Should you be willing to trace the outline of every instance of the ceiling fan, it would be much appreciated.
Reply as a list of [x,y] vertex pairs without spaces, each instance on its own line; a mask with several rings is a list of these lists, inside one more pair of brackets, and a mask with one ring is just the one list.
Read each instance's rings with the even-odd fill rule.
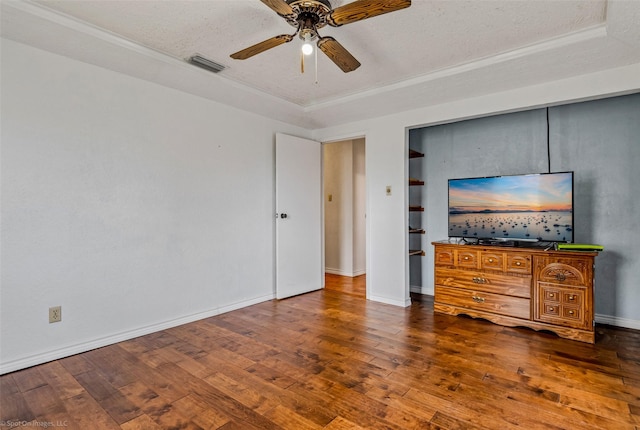
[[361,64],[338,42],[333,37],[321,37],[317,30],[328,25],[336,27],[406,8],[411,5],[411,0],[357,0],[332,10],[329,0],[260,0],[283,18],[296,29],[295,33],[278,35],[232,54],[230,58],[243,60],[290,41],[297,35],[307,44],[317,39],[317,47],[324,53],[341,69],[346,73],[357,69]]

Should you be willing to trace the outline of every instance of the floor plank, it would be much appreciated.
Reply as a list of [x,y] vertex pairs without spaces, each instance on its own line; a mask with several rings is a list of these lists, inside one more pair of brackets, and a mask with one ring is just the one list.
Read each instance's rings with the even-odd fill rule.
[[284,300],[266,302],[52,362],[0,376],[0,428],[41,427],[47,423],[58,423],[66,428],[128,429],[359,429],[572,429],[640,430],[640,331],[598,325],[595,346],[521,328],[501,327],[482,320],[434,314],[432,297],[413,295],[411,307],[403,308],[364,300],[364,279],[340,279],[327,275],[329,288]]
[[366,275],[361,275],[353,277],[343,276],[326,273],[325,276],[325,289],[339,292],[357,297],[365,298],[366,294]]

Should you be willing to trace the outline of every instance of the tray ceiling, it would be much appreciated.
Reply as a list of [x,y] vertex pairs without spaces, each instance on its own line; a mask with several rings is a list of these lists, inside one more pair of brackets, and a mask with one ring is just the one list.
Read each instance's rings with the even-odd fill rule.
[[[258,113],[313,128],[331,125],[341,121],[362,119],[352,111],[357,110],[368,116],[393,113],[399,104],[409,109],[417,106],[416,95],[421,96],[420,105],[436,104],[489,92],[499,91],[640,62],[640,43],[636,28],[640,2],[592,0],[483,1],[471,0],[413,0],[410,8],[335,28],[328,26],[320,30],[321,35],[334,37],[360,61],[362,67],[345,74],[322,53],[318,53],[317,82],[313,57],[307,58],[304,75],[300,70],[300,40],[294,40],[245,60],[232,60],[229,54],[279,34],[293,33],[293,28],[259,0],[159,1],[150,0],[93,1],[48,1],[3,1],[2,32],[4,37],[210,98]],[[195,52],[228,67],[217,75],[198,69],[183,61]],[[334,8],[349,2],[333,0]],[[328,111],[337,109],[339,118]]]

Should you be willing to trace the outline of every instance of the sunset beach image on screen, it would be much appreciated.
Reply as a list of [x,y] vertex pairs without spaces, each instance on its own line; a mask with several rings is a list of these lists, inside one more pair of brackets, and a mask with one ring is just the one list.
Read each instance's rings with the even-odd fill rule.
[[573,171],[560,173],[504,176],[477,178],[449,179],[449,236],[484,239],[495,239],[532,240],[562,242],[573,242]]

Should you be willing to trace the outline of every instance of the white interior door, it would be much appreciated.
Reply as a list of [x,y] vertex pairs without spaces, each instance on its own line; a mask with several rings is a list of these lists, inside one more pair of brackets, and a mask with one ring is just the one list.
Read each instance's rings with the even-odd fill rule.
[[322,235],[322,203],[321,144],[318,142],[278,133],[276,139],[276,297],[280,299],[323,288]]

